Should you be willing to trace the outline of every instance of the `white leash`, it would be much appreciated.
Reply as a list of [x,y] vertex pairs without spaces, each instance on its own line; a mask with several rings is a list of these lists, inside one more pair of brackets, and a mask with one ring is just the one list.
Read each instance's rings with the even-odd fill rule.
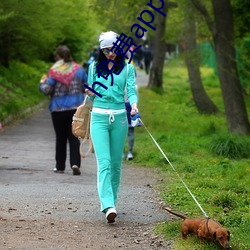
[[163,151],[152,135],[147,128],[140,118],[139,118],[141,122],[152,139],[158,148],[169,164],[176,173],[179,178],[187,190],[198,206],[205,216],[205,217],[209,218],[208,217],[206,213],[202,208],[201,206],[192,193],[188,187],[182,179],[173,165]]

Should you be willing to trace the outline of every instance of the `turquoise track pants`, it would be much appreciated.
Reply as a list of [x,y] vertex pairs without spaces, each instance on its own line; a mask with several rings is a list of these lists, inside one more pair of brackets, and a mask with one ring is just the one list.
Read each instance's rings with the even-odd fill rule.
[[127,119],[126,112],[122,113],[114,114],[112,120],[109,114],[103,114],[92,112],[91,117],[91,121],[90,132],[94,147],[97,163],[97,187],[100,200],[101,204],[101,211],[104,212],[106,208],[114,207],[117,201],[118,195],[118,191],[120,184],[121,175],[122,159],[123,152],[127,134],[128,128],[128,123]]

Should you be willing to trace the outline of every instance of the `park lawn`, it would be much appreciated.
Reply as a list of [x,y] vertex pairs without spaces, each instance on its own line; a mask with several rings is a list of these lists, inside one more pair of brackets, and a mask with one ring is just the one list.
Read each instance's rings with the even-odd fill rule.
[[[135,134],[134,165],[152,167],[159,169],[163,181],[156,188],[160,191],[162,200],[174,210],[183,212],[189,217],[204,217],[203,213],[180,180],[184,181],[208,216],[218,221],[231,232],[231,241],[232,249],[250,249],[250,241],[249,237],[250,227],[249,200],[250,144],[250,137],[244,136],[230,135],[227,131],[226,119],[223,113],[223,106],[221,92],[218,80],[212,69],[205,67],[201,68],[203,83],[208,94],[214,103],[218,106],[220,113],[215,115],[199,114],[194,104],[189,86],[187,72],[183,61],[179,59],[168,62],[164,69],[164,93],[143,88],[139,90],[140,101],[139,107],[143,123],[153,136],[169,160],[164,158],[144,127],[135,128]],[[181,219],[175,221],[163,223],[156,226],[155,233],[162,234],[168,239],[175,239],[175,249],[201,249],[199,241],[194,238],[188,243],[179,238]],[[218,249],[213,243],[204,245],[202,249]],[[247,99],[248,110],[250,106]]]

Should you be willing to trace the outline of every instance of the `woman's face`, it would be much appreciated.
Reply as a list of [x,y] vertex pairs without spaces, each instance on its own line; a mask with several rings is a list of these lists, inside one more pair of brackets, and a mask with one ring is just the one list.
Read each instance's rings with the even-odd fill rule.
[[111,51],[111,49],[112,47],[108,48],[106,48],[102,49],[103,52],[106,58],[114,61],[116,57],[116,54]]

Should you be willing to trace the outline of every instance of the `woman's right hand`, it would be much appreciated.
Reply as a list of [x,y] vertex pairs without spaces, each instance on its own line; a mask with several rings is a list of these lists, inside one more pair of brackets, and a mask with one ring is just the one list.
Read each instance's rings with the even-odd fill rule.
[[86,87],[85,92],[88,96],[90,96],[94,97],[96,95],[94,93],[87,88]]

